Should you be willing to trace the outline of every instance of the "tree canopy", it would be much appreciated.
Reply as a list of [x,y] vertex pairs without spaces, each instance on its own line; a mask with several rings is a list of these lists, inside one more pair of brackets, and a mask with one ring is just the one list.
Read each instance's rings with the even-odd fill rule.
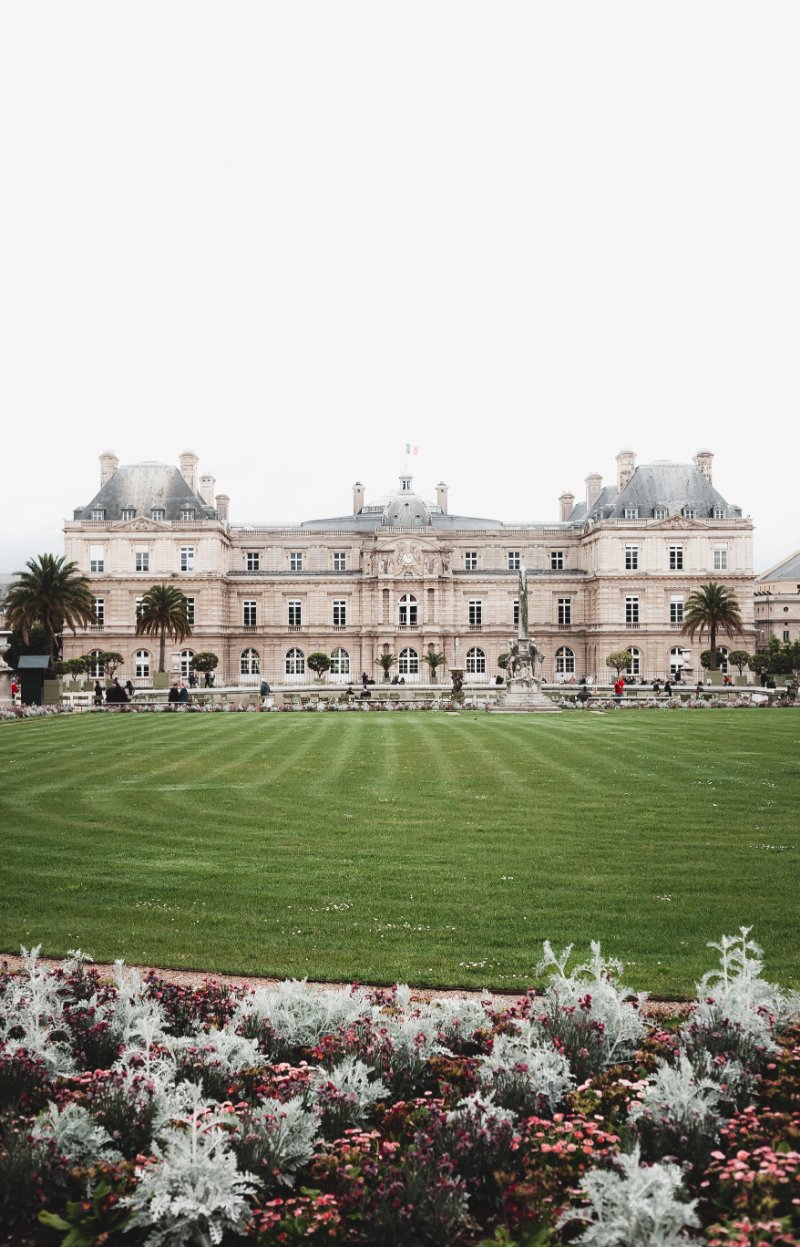
[[66,562],[63,557],[44,554],[26,562],[26,571],[16,573],[17,579],[9,586],[5,606],[6,618],[11,629],[20,633],[23,643],[27,646],[32,632],[40,628],[43,634],[44,650],[52,667],[61,654],[63,629],[68,626],[73,632],[95,621],[94,600],[88,579],[80,573],[75,562]]
[[188,620],[187,601],[181,590],[174,586],[161,583],[152,585],[143,596],[137,620],[136,635],[150,635],[159,637],[159,673],[165,672],[165,648],[166,636],[178,644],[191,635],[191,627]]
[[702,638],[704,632],[708,632],[710,642],[711,660],[711,670],[717,670],[717,633],[722,632],[731,637],[743,630],[743,624],[737,599],[733,593],[724,586],[711,581],[690,594],[685,603],[683,635],[688,635],[693,639],[696,633]]

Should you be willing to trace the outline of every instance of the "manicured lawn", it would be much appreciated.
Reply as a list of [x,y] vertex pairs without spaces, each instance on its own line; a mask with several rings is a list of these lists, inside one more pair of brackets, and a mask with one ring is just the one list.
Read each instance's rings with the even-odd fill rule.
[[544,938],[585,951],[593,937],[625,961],[628,982],[658,994],[689,994],[698,975],[717,961],[704,943],[749,924],[767,953],[767,977],[798,986],[800,710],[706,711],[511,716],[477,714],[88,715],[0,725],[0,949],[41,942],[48,956],[79,946],[96,958],[229,972],[380,982],[520,988],[530,984]]

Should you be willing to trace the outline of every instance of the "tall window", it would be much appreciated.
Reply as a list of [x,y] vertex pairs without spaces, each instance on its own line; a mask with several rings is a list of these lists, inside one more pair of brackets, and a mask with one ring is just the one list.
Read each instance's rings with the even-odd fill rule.
[[477,551],[464,551],[464,570],[471,571],[477,570],[478,566],[478,555]]
[[285,660],[285,673],[288,675],[300,675],[305,673],[305,660],[303,652],[297,648],[292,648],[287,652]]
[[191,663],[195,652],[189,649],[185,649],[181,651],[180,658],[181,675],[185,680],[189,677],[191,669]]
[[330,669],[331,675],[337,676],[350,675],[350,657],[348,651],[342,648],[335,648],[332,652]]
[[400,653],[398,663],[398,671],[400,676],[405,676],[418,674],[419,670],[419,657],[416,650],[412,648],[404,648]]
[[722,571],[727,570],[727,547],[716,547],[713,552],[714,566],[714,571]]
[[248,572],[252,572],[260,570],[260,552],[246,552],[246,569]]
[[575,656],[573,651],[567,647],[561,647],[556,652],[556,673],[559,675],[572,675],[575,671]]
[[683,570],[684,564],[684,551],[682,545],[669,545],[669,570]]
[[303,570],[303,551],[294,551],[289,553],[289,570],[295,572],[299,572]]
[[335,551],[333,554],[333,570],[339,572],[347,570],[347,551]]
[[629,651],[631,656],[630,661],[626,670],[626,675],[638,677],[641,671],[641,651],[635,647],[629,647]]
[[468,604],[468,620],[470,626],[482,626],[482,601],[478,599],[471,599]]
[[105,620],[104,616],[105,610],[105,599],[102,597],[95,597],[93,600],[95,619],[97,625],[103,627]]
[[687,661],[691,657],[689,651],[685,651],[681,646],[675,646],[670,651],[670,657],[669,664],[670,672],[673,677],[682,670]]
[[625,601],[625,620],[626,624],[637,624],[640,622],[639,615],[639,604],[640,600],[638,596],[626,596]]
[[257,626],[257,604],[255,600],[245,600],[243,603],[243,625],[246,627],[253,627]]
[[564,550],[554,550],[550,552],[550,566],[551,570],[563,570],[564,566]]
[[190,572],[195,570],[195,550],[193,546],[182,546],[180,549],[180,570],[183,572]]
[[248,648],[243,651],[240,657],[240,674],[245,675],[260,674],[260,661],[258,651],[252,648]]
[[90,573],[102,573],[104,570],[104,547],[101,545],[90,545],[89,553],[90,557]]
[[134,551],[135,555],[135,571],[140,573],[143,572],[149,572],[149,548],[142,546],[137,546]]
[[165,509],[163,508],[155,507],[151,509],[151,519],[154,521],[163,522],[165,519]]
[[562,626],[572,625],[572,599],[563,597],[558,599],[558,624]]
[[150,677],[150,666],[151,658],[150,653],[146,650],[138,650],[135,656],[135,677],[141,679],[145,679]]
[[135,599],[135,619],[137,626],[139,622],[141,617],[143,600],[143,596],[137,596]]
[[346,626],[347,618],[347,603],[345,599],[337,599],[333,601],[333,627],[342,627]]
[[468,650],[466,657],[466,672],[473,675],[486,673],[486,659],[485,652],[476,646]]
[[186,597],[186,609],[187,621],[190,627],[194,627],[195,623],[195,597]]
[[639,549],[638,545],[626,544],[625,549],[625,569],[628,571],[634,571],[639,569]]
[[399,601],[399,623],[401,627],[417,626],[417,600],[413,594],[404,594]]
[[683,597],[679,595],[672,595],[670,598],[670,623],[674,625],[683,625],[684,600]]
[[90,653],[89,658],[88,673],[91,678],[96,679],[102,678],[104,671],[103,665],[100,659],[101,650],[95,650]]
[[288,621],[289,627],[300,627],[302,624],[302,604],[300,600],[288,600]]
[[521,564],[521,555],[519,551],[507,551],[507,562],[508,570],[515,571],[519,571]]

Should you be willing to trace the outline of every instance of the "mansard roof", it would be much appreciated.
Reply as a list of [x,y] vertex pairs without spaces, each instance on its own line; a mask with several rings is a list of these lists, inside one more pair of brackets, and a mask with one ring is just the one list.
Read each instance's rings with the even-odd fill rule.
[[133,510],[136,516],[149,516],[153,508],[164,509],[166,521],[178,521],[183,510],[194,510],[196,518],[217,519],[217,511],[193,492],[177,467],[155,462],[145,462],[136,464],[119,466],[87,506],[74,509],[74,520],[89,520],[93,510],[103,509],[106,521],[112,522],[122,519],[122,510]]
[[764,572],[757,577],[758,582],[771,582],[792,581],[800,584],[800,549],[780,563]]
[[[635,510],[640,518],[652,518],[656,512],[663,510],[671,517],[692,509],[698,518],[711,517],[721,512],[723,518],[741,518],[741,508],[729,504],[695,465],[662,461],[638,466],[623,490],[618,493],[610,487],[604,488],[589,513],[592,519],[622,519]],[[586,506],[574,508],[569,520],[575,522],[587,518]]]

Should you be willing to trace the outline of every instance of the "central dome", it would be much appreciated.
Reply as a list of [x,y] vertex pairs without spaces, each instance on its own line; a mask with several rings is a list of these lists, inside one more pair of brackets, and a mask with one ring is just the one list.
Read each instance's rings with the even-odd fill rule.
[[383,508],[382,525],[396,527],[416,527],[429,525],[431,521],[431,507],[417,494],[411,488],[412,476],[400,476],[400,489],[389,496]]

